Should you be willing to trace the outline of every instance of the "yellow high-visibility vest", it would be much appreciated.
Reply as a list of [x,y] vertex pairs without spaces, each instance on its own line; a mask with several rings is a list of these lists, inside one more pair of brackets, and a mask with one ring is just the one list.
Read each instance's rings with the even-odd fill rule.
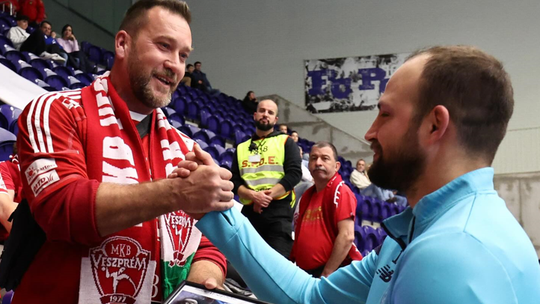
[[[245,186],[255,191],[261,191],[270,189],[280,181],[285,175],[283,166],[285,159],[285,144],[289,135],[281,134],[273,137],[263,138],[253,141],[257,146],[257,150],[249,151],[252,144],[252,139],[247,140],[237,146],[237,155],[240,174],[245,183]],[[240,202],[245,205],[252,204],[251,200],[241,198]],[[284,198],[292,192],[290,191],[278,198],[274,198],[277,200]],[[258,158],[258,162],[252,162]],[[296,201],[293,196],[292,202]],[[256,157],[258,155],[261,157]]]

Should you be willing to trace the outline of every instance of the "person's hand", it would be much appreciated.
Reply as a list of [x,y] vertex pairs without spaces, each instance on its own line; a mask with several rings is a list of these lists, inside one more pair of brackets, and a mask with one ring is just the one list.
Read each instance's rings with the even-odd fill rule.
[[260,192],[253,191],[252,196],[252,200],[254,204],[259,205],[262,207],[268,207],[268,206],[272,200],[272,197],[268,196],[264,191],[258,191]]
[[196,170],[198,168],[199,164],[198,162],[185,160],[180,162],[177,166],[168,176],[168,178],[174,178],[179,177],[184,178],[188,177],[191,173],[191,172]]
[[233,200],[234,196],[232,191],[233,187],[233,183],[228,180],[231,174],[225,175],[221,168],[214,166],[198,165],[197,169],[193,171],[188,170],[177,172],[181,174],[190,173],[186,178],[178,177],[170,179],[172,184],[171,190],[178,203],[177,208],[180,209],[196,218],[202,217],[202,215],[195,215],[207,213],[213,211],[223,211],[231,208],[234,204]]
[[259,206],[261,205],[254,204],[253,208],[254,212],[261,214],[262,214],[263,210],[263,207]]
[[180,162],[178,165],[168,177],[172,179],[177,179],[175,182],[177,188],[174,189],[180,197],[181,206],[178,207],[194,218],[199,219],[206,213],[212,211],[223,211],[231,208],[234,204],[233,200],[234,196],[232,191],[233,187],[233,183],[229,181],[232,176],[231,172],[216,165],[211,156],[201,149],[199,145],[195,145],[193,151],[186,155],[186,160]]
[[56,38],[56,34],[53,30],[51,33],[51,36],[52,38]]
[[72,33],[69,39],[73,41],[77,40],[76,39],[74,35]]
[[327,277],[333,273],[335,271],[330,271],[326,269],[325,268],[321,274],[321,277]]

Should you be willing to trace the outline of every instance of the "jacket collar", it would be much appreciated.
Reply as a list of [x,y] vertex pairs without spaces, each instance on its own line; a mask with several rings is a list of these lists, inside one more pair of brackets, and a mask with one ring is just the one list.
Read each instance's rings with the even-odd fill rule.
[[389,236],[398,242],[403,249],[408,245],[413,238],[421,234],[433,222],[441,216],[448,210],[458,204],[464,197],[478,192],[489,191],[494,191],[493,181],[494,171],[492,167],[486,167],[469,172],[457,178],[435,191],[423,197],[413,209],[409,207],[399,214],[383,221],[383,226]]

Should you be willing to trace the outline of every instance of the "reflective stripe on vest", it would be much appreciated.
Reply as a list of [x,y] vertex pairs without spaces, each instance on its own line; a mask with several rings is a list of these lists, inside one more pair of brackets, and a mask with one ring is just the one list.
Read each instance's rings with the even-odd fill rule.
[[[238,163],[240,174],[247,187],[253,190],[258,191],[268,190],[278,183],[285,175],[283,164],[285,160],[285,144],[288,137],[287,135],[283,134],[254,141],[258,147],[258,153],[260,156],[260,162],[254,163],[249,161],[249,157],[257,154],[257,152],[248,150],[252,143],[251,139],[238,145],[237,150]],[[246,204],[250,204],[251,200],[240,199],[241,203]],[[282,198],[286,197],[291,192],[287,192]]]

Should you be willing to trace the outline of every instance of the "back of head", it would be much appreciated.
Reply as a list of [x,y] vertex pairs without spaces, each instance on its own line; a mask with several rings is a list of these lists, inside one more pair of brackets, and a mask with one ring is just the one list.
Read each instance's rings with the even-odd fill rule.
[[139,0],[129,8],[120,26],[120,30],[124,30],[132,36],[136,37],[139,29],[143,27],[147,21],[147,12],[154,7],[160,7],[169,11],[169,12],[177,14],[181,16],[186,20],[188,24],[191,22],[191,14],[188,5],[184,1],[170,0]]
[[504,69],[502,63],[492,56],[476,48],[468,46],[452,46],[444,47],[438,46],[414,52],[408,59],[421,55],[429,55],[422,73],[419,89],[419,102],[414,119],[418,122],[437,105],[444,105],[449,110],[451,122],[455,125],[459,142],[472,157],[479,157],[491,165],[497,149],[505,134],[507,126],[513,112],[513,90],[509,76]]

